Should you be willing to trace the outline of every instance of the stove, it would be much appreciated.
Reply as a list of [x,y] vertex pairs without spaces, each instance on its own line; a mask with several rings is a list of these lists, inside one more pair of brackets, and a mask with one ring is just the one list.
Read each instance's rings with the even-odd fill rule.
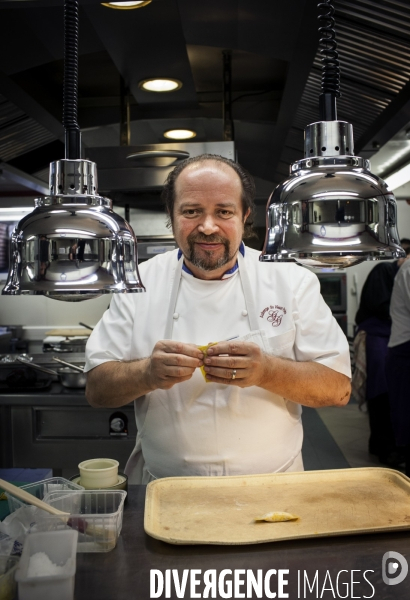
[[[49,368],[56,371],[62,366],[53,360],[53,356],[62,356],[57,352],[47,352],[49,353],[29,354],[4,354],[0,355],[0,393],[4,393],[8,392],[15,393],[25,391],[39,391],[49,388],[53,382],[58,382],[58,376],[53,375],[41,372],[26,365],[17,360],[18,355],[27,358],[31,358],[33,363]],[[85,360],[84,352],[73,352],[69,354],[69,362],[83,367]]]
[[89,337],[67,337],[67,338],[59,336],[47,336],[43,341],[43,352],[48,353],[48,352],[67,353],[85,353],[85,347]]
[[[0,354],[0,370],[9,367],[12,365],[18,365],[25,366],[17,360],[17,356],[22,356],[25,358],[31,358],[34,363],[44,366],[57,369],[61,366],[52,359],[54,355],[51,351],[46,353],[13,354]],[[68,360],[71,363],[83,366],[85,361],[85,356],[84,352],[72,352]],[[55,353],[55,357],[59,357],[58,353]]]

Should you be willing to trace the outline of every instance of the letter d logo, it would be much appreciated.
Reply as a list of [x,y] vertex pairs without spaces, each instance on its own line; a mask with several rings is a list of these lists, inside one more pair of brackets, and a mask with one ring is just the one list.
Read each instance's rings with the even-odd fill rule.
[[[390,550],[383,555],[382,564],[382,577],[385,584],[390,585],[396,585],[402,582],[406,577],[408,573],[408,564],[404,556],[399,553]],[[401,567],[400,572],[399,571],[399,566]],[[395,573],[399,573],[396,576]]]

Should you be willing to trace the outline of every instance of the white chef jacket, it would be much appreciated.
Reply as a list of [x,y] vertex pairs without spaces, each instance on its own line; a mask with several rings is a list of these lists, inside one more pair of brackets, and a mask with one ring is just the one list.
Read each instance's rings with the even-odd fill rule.
[[[141,278],[148,291],[144,294],[114,295],[110,307],[92,333],[86,348],[86,372],[103,362],[139,359],[150,356],[156,342],[161,339],[174,339],[200,345],[235,337],[255,342],[266,352],[289,359],[303,361],[314,360],[350,377],[350,360],[347,340],[321,296],[317,277],[306,269],[295,264],[271,264],[259,262],[257,251],[246,247],[245,256],[238,254],[239,270],[227,279],[209,281],[197,279],[181,270],[183,263],[176,250],[153,258],[140,266]],[[302,439],[301,406],[256,386],[245,388],[206,382],[198,368],[190,380],[176,385],[168,390],[156,390],[134,401],[138,434],[136,446],[125,469],[132,483],[146,483],[156,477],[200,475],[235,475],[304,469],[301,459]]]

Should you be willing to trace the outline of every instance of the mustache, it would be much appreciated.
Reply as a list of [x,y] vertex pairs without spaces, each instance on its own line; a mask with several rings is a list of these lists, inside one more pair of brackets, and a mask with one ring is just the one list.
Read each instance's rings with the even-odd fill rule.
[[218,235],[212,234],[214,235],[197,234],[193,234],[195,235],[190,235],[187,239],[189,243],[220,243],[225,245],[227,242],[226,238],[224,238]]

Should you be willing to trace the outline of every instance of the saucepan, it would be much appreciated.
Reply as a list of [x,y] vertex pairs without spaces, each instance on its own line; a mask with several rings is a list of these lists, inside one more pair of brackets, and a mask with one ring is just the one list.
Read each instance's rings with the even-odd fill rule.
[[54,357],[57,362],[67,365],[63,368],[61,368],[56,371],[34,363],[20,356],[16,358],[22,363],[33,368],[51,375],[57,376],[63,386],[69,388],[85,388],[86,382],[86,375],[83,371],[83,368]]

